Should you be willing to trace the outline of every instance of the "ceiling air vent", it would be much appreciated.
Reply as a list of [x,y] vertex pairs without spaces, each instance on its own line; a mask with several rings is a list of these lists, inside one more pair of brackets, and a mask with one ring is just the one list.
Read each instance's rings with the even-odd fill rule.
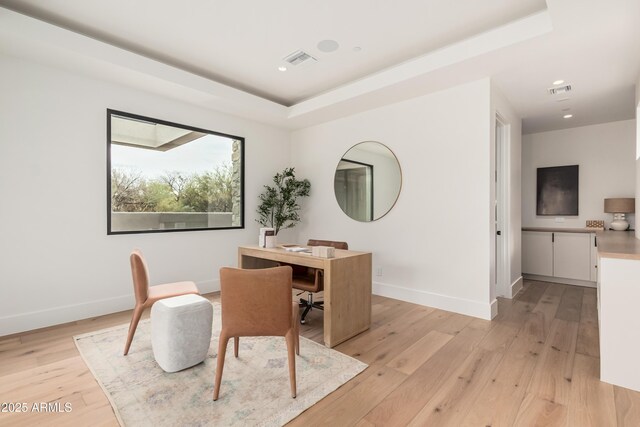
[[572,90],[572,89],[571,85],[567,84],[567,85],[553,87],[548,89],[548,93],[551,95],[561,94],[562,93],[566,93]]
[[294,52],[285,57],[284,60],[292,65],[299,65],[299,64],[309,60],[316,61],[316,59],[302,50],[298,50]]

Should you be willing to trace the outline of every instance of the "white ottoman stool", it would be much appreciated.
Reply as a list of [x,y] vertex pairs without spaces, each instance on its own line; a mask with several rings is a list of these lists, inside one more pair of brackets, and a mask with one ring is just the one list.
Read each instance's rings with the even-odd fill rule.
[[151,312],[151,338],[153,354],[160,367],[167,372],[176,372],[195,365],[203,361],[206,357],[211,342],[213,309],[212,305],[207,299],[195,294],[190,294],[159,300],[153,304]]

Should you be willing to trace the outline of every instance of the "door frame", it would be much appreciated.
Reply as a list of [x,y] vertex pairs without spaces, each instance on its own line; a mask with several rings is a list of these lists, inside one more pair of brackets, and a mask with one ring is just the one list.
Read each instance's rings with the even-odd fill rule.
[[496,111],[495,124],[495,169],[496,176],[494,180],[495,190],[495,198],[498,203],[498,208],[494,209],[497,215],[496,222],[496,231],[501,230],[501,239],[495,235],[495,274],[496,296],[511,298],[510,288],[510,253],[509,249],[510,235],[510,148],[510,124],[500,113]]

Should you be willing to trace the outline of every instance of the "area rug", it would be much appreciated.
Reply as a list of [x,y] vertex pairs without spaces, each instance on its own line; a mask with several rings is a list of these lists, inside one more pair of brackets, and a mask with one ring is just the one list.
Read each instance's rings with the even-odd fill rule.
[[156,363],[152,352],[149,320],[140,322],[128,356],[121,355],[129,325],[123,325],[73,337],[76,345],[87,365],[107,396],[121,425],[132,426],[277,426],[285,424],[365,369],[367,365],[350,357],[304,338],[300,337],[300,356],[296,356],[297,398],[291,399],[285,339],[281,337],[240,338],[240,358],[233,357],[233,339],[228,345],[219,401],[214,402],[212,398],[220,322],[220,304],[214,303],[213,333],[208,356],[204,362],[194,367],[175,373],[165,373]]

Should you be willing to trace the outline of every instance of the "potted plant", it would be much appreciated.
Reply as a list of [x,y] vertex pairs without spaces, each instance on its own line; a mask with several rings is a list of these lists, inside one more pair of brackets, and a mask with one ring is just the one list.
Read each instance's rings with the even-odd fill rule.
[[298,199],[309,195],[311,184],[307,179],[297,180],[295,176],[295,172],[294,168],[285,168],[282,173],[277,173],[273,178],[273,186],[264,185],[265,190],[259,197],[260,203],[257,210],[259,217],[256,221],[260,224],[266,227],[272,227],[276,236],[280,230],[294,227],[301,220],[299,215],[300,207],[298,203]]

